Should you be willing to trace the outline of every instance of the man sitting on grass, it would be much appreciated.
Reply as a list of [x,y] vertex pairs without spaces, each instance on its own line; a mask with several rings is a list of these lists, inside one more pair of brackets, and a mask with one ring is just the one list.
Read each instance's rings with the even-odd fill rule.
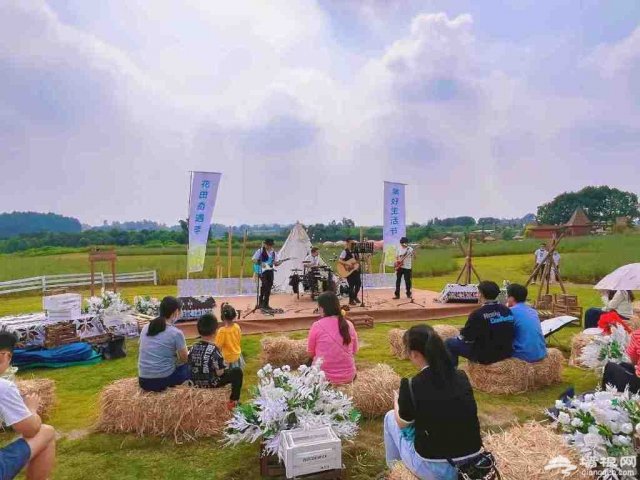
[[491,281],[483,281],[478,284],[479,302],[483,305],[471,313],[465,325],[461,330],[459,336],[447,339],[445,343],[452,357],[454,365],[458,365],[459,356],[465,357],[471,361],[486,364],[494,363],[511,357],[513,352],[514,326],[514,318],[509,308],[501,304],[497,300],[500,290],[497,284]]
[[211,314],[205,314],[199,318],[197,328],[201,339],[192,346],[188,356],[191,373],[191,380],[197,388],[216,388],[231,384],[231,393],[228,408],[232,409],[236,407],[239,400],[243,381],[243,370],[237,367],[228,368],[222,354],[219,349],[214,343],[215,334],[218,328],[218,320]]
[[515,335],[513,345],[513,357],[529,362],[537,362],[542,360],[546,357],[547,353],[546,345],[542,331],[540,319],[536,310],[525,303],[527,298],[528,292],[527,288],[518,284],[512,284],[507,287],[507,304],[511,311],[514,318]]
[[[48,478],[53,468],[55,460],[55,431],[53,427],[43,424],[37,412],[40,401],[39,395],[30,395],[22,398],[16,385],[11,381],[0,378],[0,421],[11,428],[22,437],[0,449],[0,479],[7,480],[14,479],[26,465],[26,479],[44,480]],[[17,339],[14,334],[7,332],[0,332],[0,376],[9,368]]]

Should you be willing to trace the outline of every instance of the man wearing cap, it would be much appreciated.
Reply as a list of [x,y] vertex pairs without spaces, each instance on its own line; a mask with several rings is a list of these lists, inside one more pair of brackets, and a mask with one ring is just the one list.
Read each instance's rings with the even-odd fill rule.
[[398,249],[396,259],[396,272],[397,276],[396,281],[396,285],[394,299],[400,299],[400,290],[402,278],[404,277],[407,298],[412,298],[412,260],[414,253],[413,247],[409,246],[409,241],[407,237],[402,237],[400,240],[400,246]]
[[[361,287],[361,280],[359,268],[354,268],[346,279],[349,285],[349,304],[353,306],[359,303],[358,295]],[[352,251],[355,244],[355,240],[351,238],[347,238],[345,248],[340,255],[338,262],[348,269],[351,267],[348,261],[355,258],[359,262],[359,254]]]
[[274,272],[273,268],[279,266],[282,262],[277,259],[277,254],[274,249],[274,243],[273,239],[265,239],[262,247],[255,252],[251,260],[259,267],[259,275],[261,282],[259,297],[259,308],[266,310],[271,310],[271,307],[269,306],[270,296],[274,281]]

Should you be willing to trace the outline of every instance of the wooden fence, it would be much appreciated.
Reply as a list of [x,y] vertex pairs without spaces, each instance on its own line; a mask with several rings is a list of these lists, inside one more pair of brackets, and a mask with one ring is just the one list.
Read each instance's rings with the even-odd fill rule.
[[[89,272],[85,274],[71,274],[53,275],[34,277],[0,282],[0,295],[36,290],[38,290],[44,293],[53,289],[89,286],[91,282],[91,276]],[[121,273],[116,274],[116,281],[118,284],[127,283],[145,283],[152,282],[157,286],[157,271],[152,271]],[[109,286],[111,282],[111,275],[106,275],[102,272],[95,272],[95,284],[101,287]]]

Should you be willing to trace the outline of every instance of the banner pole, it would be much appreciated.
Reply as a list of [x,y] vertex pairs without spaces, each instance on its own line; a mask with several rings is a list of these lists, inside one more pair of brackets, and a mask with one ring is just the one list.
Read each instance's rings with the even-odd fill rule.
[[239,277],[240,281],[240,291],[242,294],[242,286],[244,274],[245,261],[246,247],[248,231],[249,230],[245,229],[243,237],[243,241],[241,254],[240,267],[240,273]]
[[192,193],[193,175],[193,171],[190,171],[189,180],[189,187],[188,208],[186,220],[187,228],[187,274],[186,276],[188,280],[190,276],[189,265],[189,238],[190,234],[189,221],[189,214],[191,210],[191,197]]
[[233,228],[234,227],[230,226],[228,232],[228,246],[227,273],[227,278],[231,278],[231,274],[232,254],[232,244]]

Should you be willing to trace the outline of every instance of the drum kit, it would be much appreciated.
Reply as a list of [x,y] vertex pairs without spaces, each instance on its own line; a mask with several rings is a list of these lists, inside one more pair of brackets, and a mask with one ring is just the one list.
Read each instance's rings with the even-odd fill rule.
[[289,278],[290,280],[289,284],[293,289],[294,293],[300,297],[300,284],[302,284],[303,292],[310,295],[311,299],[314,300],[322,293],[326,291],[331,291],[340,296],[348,295],[348,284],[345,280],[337,276],[329,266],[323,265],[313,266],[308,262],[303,262],[303,269],[292,269],[292,273]]

